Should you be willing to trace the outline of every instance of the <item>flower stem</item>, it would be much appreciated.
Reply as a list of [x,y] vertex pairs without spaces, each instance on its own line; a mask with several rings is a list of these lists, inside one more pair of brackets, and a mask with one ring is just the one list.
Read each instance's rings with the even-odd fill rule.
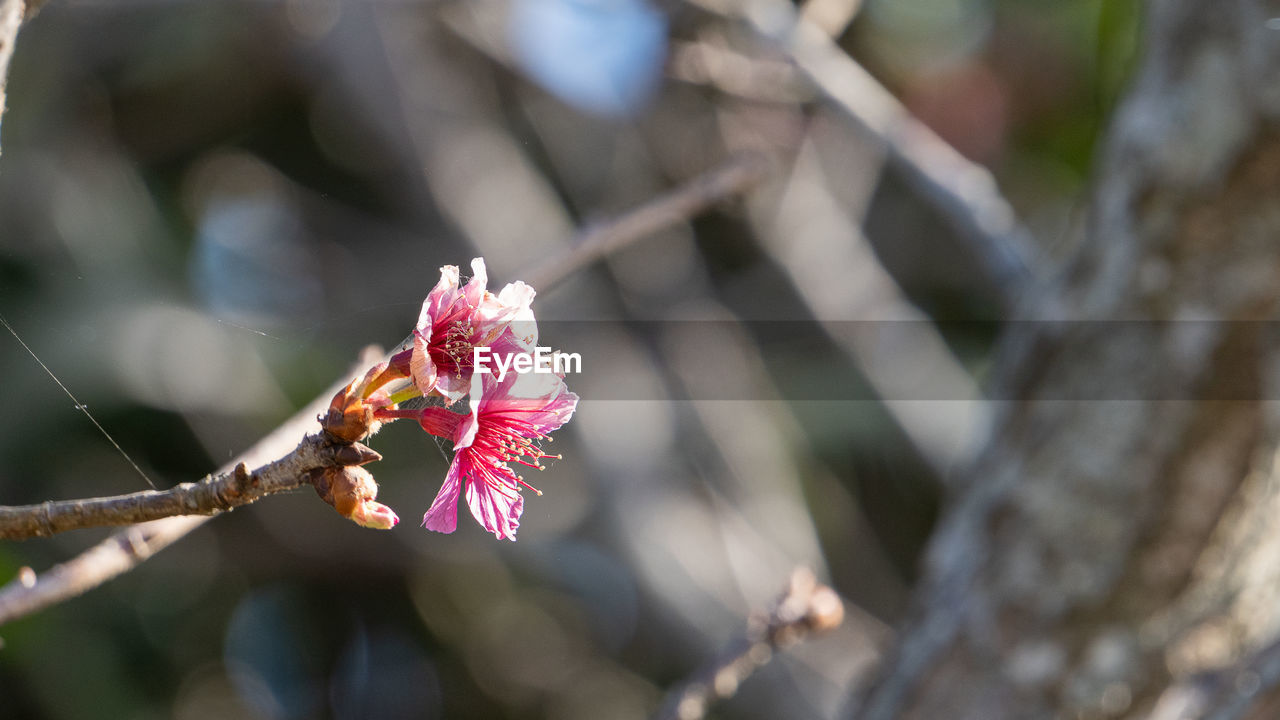
[[406,409],[387,408],[374,410],[374,415],[375,419],[381,421],[392,421],[400,419],[411,419],[418,420],[421,416],[421,410],[413,409]]
[[392,404],[398,404],[408,400],[422,396],[421,391],[412,384],[404,388],[389,395],[388,398]]

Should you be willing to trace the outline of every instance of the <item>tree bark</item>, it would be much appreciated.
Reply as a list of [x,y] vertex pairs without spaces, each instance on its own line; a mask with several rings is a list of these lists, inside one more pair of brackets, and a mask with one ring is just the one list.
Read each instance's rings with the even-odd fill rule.
[[1087,231],[1066,271],[1003,339],[992,392],[1001,403],[984,450],[966,471],[927,553],[925,572],[896,652],[854,715],[859,718],[1137,718],[1172,709],[1179,689],[1208,687],[1196,679],[1236,678],[1230,712],[1222,695],[1207,692],[1169,717],[1261,717],[1274,678],[1234,666],[1275,639],[1280,618],[1271,549],[1280,545],[1271,508],[1280,505],[1272,468],[1277,436],[1269,398],[1280,354],[1270,328],[1280,297],[1280,35],[1272,22],[1280,5],[1262,0],[1161,0],[1148,3],[1144,59],[1111,126],[1100,160]]

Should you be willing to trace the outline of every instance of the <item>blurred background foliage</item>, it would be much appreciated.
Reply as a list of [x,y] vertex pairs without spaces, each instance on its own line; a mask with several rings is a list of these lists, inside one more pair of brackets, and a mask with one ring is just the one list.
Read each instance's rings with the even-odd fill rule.
[[[449,537],[416,527],[444,475],[448,450],[404,423],[378,434],[380,497],[407,520],[390,533],[358,529],[305,492],[270,499],[217,519],[117,582],[0,630],[0,715],[7,718],[645,718],[668,688],[712,658],[779,589],[792,565],[813,565],[859,610],[843,629],[777,659],[712,712],[717,718],[835,717],[874,653],[870,642],[899,617],[942,494],[942,474],[961,449],[923,447],[903,414],[876,400],[819,399],[830,367],[787,349],[824,341],[812,321],[881,319],[871,306],[832,317],[794,248],[810,259],[841,258],[863,230],[906,298],[935,318],[992,318],[992,289],[968,268],[928,203],[884,170],[876,143],[835,111],[776,48],[715,6],[643,0],[156,2],[54,0],[23,30],[12,69],[0,167],[0,312],[149,475],[163,485],[198,479],[225,462],[343,376],[367,343],[396,344],[408,331],[441,266],[483,255],[498,286],[566,248],[575,228],[634,206],[750,147],[781,157],[777,173],[749,197],[639,243],[540,293],[534,309],[564,335],[542,339],[609,371],[571,385],[585,400],[554,446],[565,458],[531,480],[547,494],[528,499],[518,543],[497,543],[468,519]],[[811,0],[806,10],[918,116],[963,154],[990,168],[1047,257],[1069,249],[1094,147],[1133,58],[1137,1]],[[145,483],[12,338],[0,339],[0,503],[15,504],[143,490]],[[105,533],[82,532],[0,546],[0,579],[68,559]],[[625,332],[576,320],[796,320],[793,345],[715,322],[702,332]],[[959,361],[981,380],[992,332],[947,333]],[[708,373],[744,389],[739,400],[700,400],[697,382]],[[947,442],[966,443],[971,427],[947,427]],[[923,408],[950,418],[947,402]]]

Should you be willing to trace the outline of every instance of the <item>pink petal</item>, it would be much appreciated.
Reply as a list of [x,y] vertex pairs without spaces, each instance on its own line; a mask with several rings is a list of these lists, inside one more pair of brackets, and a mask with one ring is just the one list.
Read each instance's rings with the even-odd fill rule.
[[491,376],[490,374],[472,373],[469,404],[469,412],[462,417],[454,433],[453,442],[455,453],[463,449],[471,446],[480,427],[478,413],[479,406],[483,396],[482,383],[482,378]]
[[445,399],[448,406],[453,404],[468,394],[471,382],[471,373],[459,377],[451,372],[446,372],[437,375],[434,387]]
[[508,283],[498,294],[498,301],[503,305],[518,308],[522,312],[529,310],[532,302],[536,295],[536,290],[521,281],[517,281],[512,283]]
[[[490,357],[489,368],[496,368],[497,358],[517,353],[533,353],[536,348],[526,345],[518,339],[513,326],[506,326],[488,343]],[[508,378],[513,373],[514,369],[508,369]],[[536,337],[536,324],[532,330]]]
[[453,297],[457,292],[459,280],[459,271],[457,266],[447,265],[440,268],[441,278],[423,303],[418,322],[416,326],[420,331],[431,327],[434,320],[452,303]]
[[507,538],[515,540],[515,535],[523,509],[523,496],[515,490],[515,486],[495,481],[478,481],[474,478],[467,483],[466,496],[472,515],[487,531],[491,532],[499,539]]
[[531,352],[536,345],[538,335],[537,326],[531,306],[536,292],[524,282],[509,283],[496,297],[489,293],[477,309],[475,339],[477,344],[490,345],[510,329],[513,346],[523,352]]
[[536,294],[534,290],[523,282],[509,283],[500,293],[498,299],[504,305],[516,308],[516,312],[510,321],[510,331],[516,340],[526,352],[531,352],[536,348],[538,337],[538,329],[531,305]]
[[521,374],[509,373],[505,380],[498,384],[493,374],[484,376],[484,392],[478,414],[481,423],[486,412],[505,412],[516,411],[524,413],[523,420],[538,427],[544,434],[563,426],[572,416],[580,399],[576,394],[568,391],[563,379],[554,374],[532,373]]
[[410,358],[410,376],[416,388],[425,395],[429,394],[436,386],[438,377],[438,367],[431,358],[428,350],[431,337],[432,327],[428,324],[425,330],[415,330],[413,343],[413,348]]
[[487,277],[487,271],[483,258],[473,258],[471,265],[472,269],[472,277],[463,289],[463,294],[467,303],[473,308],[478,308],[486,295]]
[[410,360],[411,377],[415,385],[424,395],[429,393],[436,387],[438,371],[428,352],[429,346],[434,335],[436,322],[458,299],[459,270],[456,266],[448,265],[440,267],[441,277],[437,284],[429,294],[423,304],[414,332],[414,344]]
[[457,508],[462,474],[459,467],[461,458],[456,454],[444,482],[432,505],[424,516],[423,524],[427,529],[444,533],[451,533],[456,530],[457,518]]

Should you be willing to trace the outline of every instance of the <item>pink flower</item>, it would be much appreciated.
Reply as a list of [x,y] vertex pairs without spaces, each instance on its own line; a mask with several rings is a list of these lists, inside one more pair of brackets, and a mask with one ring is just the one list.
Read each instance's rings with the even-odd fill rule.
[[531,306],[535,291],[523,282],[510,283],[496,296],[486,290],[487,274],[483,258],[472,260],[472,279],[459,287],[459,272],[456,266],[442,266],[440,280],[424,302],[413,337],[413,346],[409,360],[409,373],[415,385],[424,396],[437,392],[451,404],[466,395],[471,384],[474,347],[491,346],[495,354],[532,351],[537,342],[537,331]]
[[541,470],[540,459],[554,456],[544,453],[536,444],[570,419],[579,399],[557,375],[539,373],[511,374],[500,384],[493,373],[475,373],[472,382],[469,414],[459,415],[440,408],[425,408],[419,420],[428,433],[453,437],[455,455],[440,491],[424,517],[424,527],[447,534],[456,530],[458,497],[464,493],[472,514],[481,525],[499,539],[508,538],[514,540],[523,508],[521,485],[541,494],[512,470],[507,463],[514,462]]

